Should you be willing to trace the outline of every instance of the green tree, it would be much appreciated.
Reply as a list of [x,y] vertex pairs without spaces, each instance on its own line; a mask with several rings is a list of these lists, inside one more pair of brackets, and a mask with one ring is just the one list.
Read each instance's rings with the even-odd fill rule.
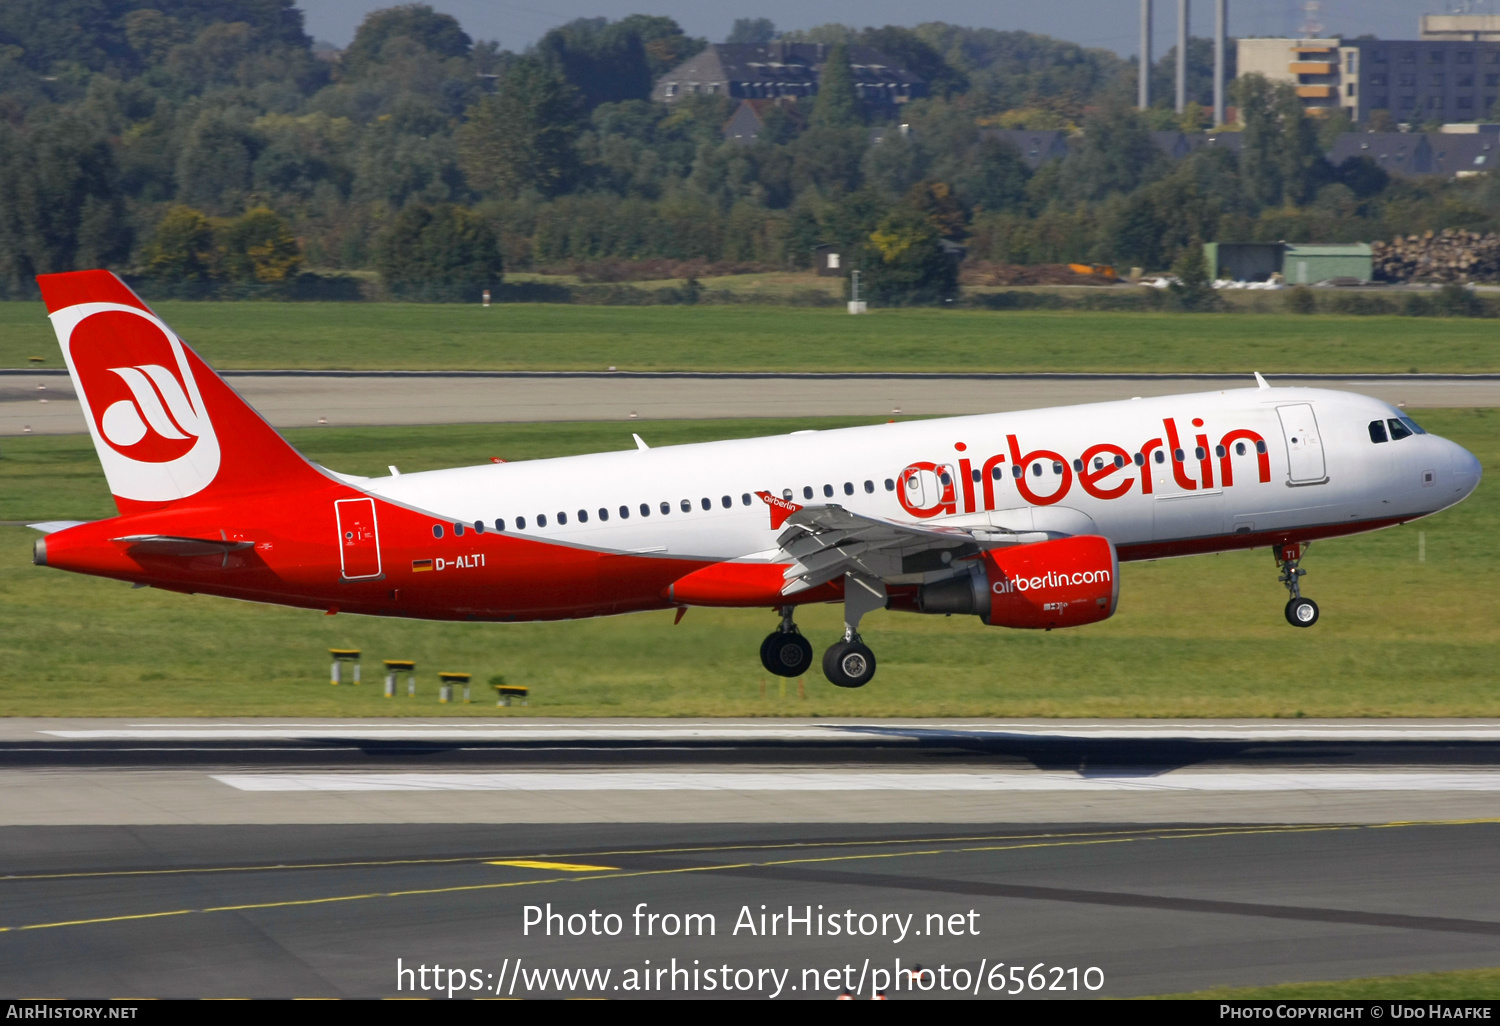
[[835,129],[815,127],[801,134],[788,148],[792,154],[792,182],[796,192],[811,186],[829,196],[858,189],[862,183],[861,163],[867,149],[865,130],[860,128]]
[[818,79],[818,91],[812,110],[811,123],[814,128],[847,128],[859,125],[862,121],[859,102],[854,86],[853,74],[849,61],[849,46],[843,42],[831,47]]
[[343,54],[342,65],[347,75],[357,78],[369,74],[383,64],[386,45],[397,39],[407,40],[440,58],[465,57],[470,52],[472,41],[454,17],[436,12],[427,4],[415,3],[375,11],[366,16],[356,31],[355,38]]
[[0,121],[0,272],[10,289],[30,292],[33,275],[108,265],[126,257],[130,240],[121,193],[120,174],[107,139],[92,126],[73,116],[62,116],[31,131],[17,130]]
[[605,17],[577,19],[547,32],[537,44],[537,52],[557,69],[578,92],[586,111],[602,103],[649,98],[652,79],[644,44],[639,33],[625,22],[610,23]]
[[1027,186],[1031,173],[1019,148],[1008,140],[989,138],[982,140],[967,154],[955,173],[955,185],[960,195],[970,206],[989,211],[1012,210],[1021,208],[1026,202]]
[[[869,237],[889,208],[889,202],[872,189],[862,189],[845,195],[823,208],[821,220],[820,241],[838,246],[845,253],[854,254],[867,245]],[[855,262],[852,256],[848,263]]]
[[654,78],[676,67],[705,48],[708,44],[705,39],[687,36],[675,20],[669,17],[635,14],[622,19],[619,24],[626,30],[635,33],[641,40],[646,54],[650,76]]
[[1201,241],[1195,239],[1192,243],[1184,247],[1171,271],[1178,281],[1171,286],[1171,292],[1178,306],[1185,311],[1199,311],[1215,309],[1219,304],[1219,297],[1213,286],[1209,273]]
[[173,48],[187,41],[188,35],[181,22],[154,9],[147,8],[131,11],[123,20],[127,42],[144,65],[157,65],[163,63]]
[[265,284],[280,284],[295,278],[303,260],[299,245],[283,219],[268,208],[258,206],[224,225],[217,235],[223,273],[232,280]]
[[923,213],[943,238],[960,239],[966,235],[969,221],[969,212],[954,193],[951,186],[944,182],[927,181],[914,185],[904,199],[905,204]]
[[496,237],[485,221],[467,209],[449,204],[436,205],[412,204],[402,211],[376,241],[375,265],[386,285],[399,296],[431,300],[477,300],[482,290],[497,288],[502,280],[502,260]]
[[904,205],[885,215],[870,235],[861,265],[861,283],[869,299],[881,305],[912,305],[936,303],[952,298],[957,293],[957,272],[955,264],[944,252],[938,229],[923,211]]
[[191,124],[179,152],[176,169],[177,201],[218,214],[226,214],[241,207],[251,183],[252,166],[261,143],[255,134],[237,117],[216,109],[207,109]]
[[142,254],[144,270],[152,277],[167,283],[206,282],[218,274],[218,262],[213,223],[200,211],[184,205],[178,205],[170,208],[158,223]]
[[1316,126],[1306,114],[1292,86],[1286,83],[1272,83],[1259,74],[1249,74],[1235,83],[1243,130],[1240,169],[1246,195],[1258,206],[1297,205],[1307,201],[1331,175],[1319,145]]
[[1116,98],[1103,105],[1085,121],[1082,138],[1072,147],[1061,168],[1061,189],[1065,197],[1080,201],[1100,200],[1114,193],[1129,193],[1145,183],[1165,160],[1153,142],[1144,121],[1136,110]]
[[514,196],[528,187],[547,197],[566,190],[578,173],[575,143],[579,131],[577,93],[557,71],[536,57],[520,58],[507,75],[498,92],[470,109],[457,137],[460,166],[471,186],[482,192]]

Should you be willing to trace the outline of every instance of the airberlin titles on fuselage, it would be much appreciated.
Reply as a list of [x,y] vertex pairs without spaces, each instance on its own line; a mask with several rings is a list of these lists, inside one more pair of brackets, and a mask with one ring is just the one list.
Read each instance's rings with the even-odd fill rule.
[[[1111,442],[1091,445],[1074,461],[1051,449],[1038,449],[1022,453],[1017,434],[1007,434],[1008,453],[992,454],[976,467],[973,458],[960,454],[954,471],[950,465],[926,460],[908,464],[901,473],[896,497],[907,514],[920,519],[959,514],[960,499],[963,513],[997,510],[996,483],[1006,476],[1000,467],[1011,466],[1011,477],[1021,498],[1035,507],[1056,504],[1069,494],[1075,482],[1089,495],[1102,501],[1122,498],[1139,481],[1141,494],[1154,494],[1153,463],[1160,469],[1169,464],[1174,482],[1185,491],[1216,488],[1215,462],[1222,487],[1234,486],[1234,458],[1254,456],[1258,483],[1271,482],[1270,456],[1263,435],[1244,427],[1230,430],[1211,448],[1207,433],[1194,433],[1192,452],[1183,450],[1175,418],[1163,419],[1163,436],[1146,440],[1133,452]],[[912,500],[921,474],[931,474],[938,486],[936,498],[930,504]],[[1038,494],[1027,475],[1042,478],[1049,463],[1059,484],[1051,493]],[[959,454],[967,453],[967,443],[956,442],[953,449]],[[1188,473],[1189,458],[1199,467],[1196,478]],[[1139,473],[1114,480],[1113,477],[1129,468]],[[1193,418],[1194,429],[1204,428],[1204,420]]]

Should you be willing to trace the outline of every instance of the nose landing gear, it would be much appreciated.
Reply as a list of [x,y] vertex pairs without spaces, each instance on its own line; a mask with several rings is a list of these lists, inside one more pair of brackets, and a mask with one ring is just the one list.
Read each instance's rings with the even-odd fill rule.
[[1298,566],[1309,544],[1292,542],[1277,546],[1272,550],[1281,573],[1278,579],[1287,589],[1291,596],[1285,607],[1284,614],[1288,623],[1294,626],[1304,628],[1313,626],[1319,618],[1319,608],[1313,600],[1301,596],[1299,578],[1307,572]]
[[800,633],[793,620],[793,607],[789,605],[781,608],[782,625],[763,640],[760,652],[763,665],[767,671],[775,675],[791,678],[803,675],[812,664],[814,655],[812,646]]

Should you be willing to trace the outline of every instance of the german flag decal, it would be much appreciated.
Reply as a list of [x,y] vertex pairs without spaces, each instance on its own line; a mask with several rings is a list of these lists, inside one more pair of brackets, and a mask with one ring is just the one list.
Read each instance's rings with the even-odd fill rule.
[[420,572],[433,570],[433,559],[412,560],[412,572]]

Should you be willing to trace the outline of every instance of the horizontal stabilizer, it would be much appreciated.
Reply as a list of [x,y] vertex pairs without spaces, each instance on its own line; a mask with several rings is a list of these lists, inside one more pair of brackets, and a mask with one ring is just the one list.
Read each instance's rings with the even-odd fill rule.
[[82,525],[85,521],[57,520],[28,524],[28,527],[46,534],[50,534]]
[[235,541],[156,535],[141,535],[115,538],[111,542],[127,545],[131,555],[190,558],[212,555],[226,555],[231,552],[253,548],[255,543],[251,541]]

